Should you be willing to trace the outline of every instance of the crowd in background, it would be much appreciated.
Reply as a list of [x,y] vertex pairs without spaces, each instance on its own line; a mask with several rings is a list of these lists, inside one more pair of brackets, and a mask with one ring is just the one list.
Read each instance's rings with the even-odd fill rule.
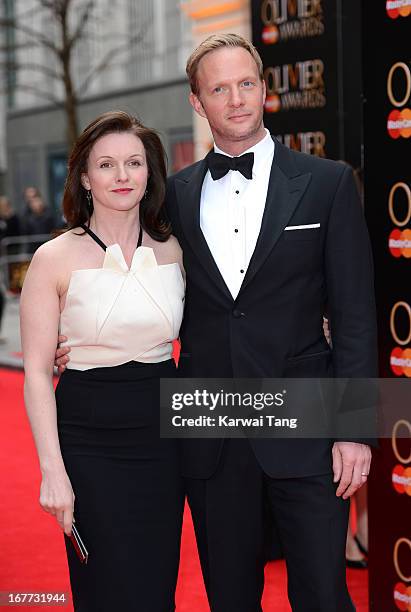
[[[24,205],[22,212],[18,214],[7,196],[0,194],[0,260],[1,264],[0,269],[0,343],[1,341],[1,328],[6,300],[6,288],[9,284],[7,276],[14,256],[25,252],[30,257],[42,242],[56,229],[60,228],[61,224],[56,221],[53,213],[45,203],[38,189],[33,186],[27,186],[23,191]],[[43,236],[43,239],[36,240],[34,236]]]
[[7,196],[0,196],[0,240],[18,236],[31,236],[41,234],[50,234],[55,227],[55,222],[54,215],[46,205],[40,193],[36,187],[29,186],[24,189],[24,208],[22,213],[18,216]]

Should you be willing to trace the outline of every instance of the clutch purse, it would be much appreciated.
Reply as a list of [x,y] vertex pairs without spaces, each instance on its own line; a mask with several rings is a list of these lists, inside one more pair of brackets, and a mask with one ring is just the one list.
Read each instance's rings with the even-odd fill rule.
[[73,521],[71,535],[67,536],[72,543],[78,557],[81,563],[87,564],[88,558],[88,552],[81,537],[77,528]]

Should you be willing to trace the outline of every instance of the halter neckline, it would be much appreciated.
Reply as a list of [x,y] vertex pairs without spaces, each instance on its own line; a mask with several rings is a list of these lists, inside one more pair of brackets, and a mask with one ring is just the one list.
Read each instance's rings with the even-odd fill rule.
[[[80,227],[88,234],[89,234],[92,239],[105,251],[107,250],[107,246],[105,244],[89,227],[84,224],[80,224]],[[142,237],[143,233],[141,224],[140,223],[139,237],[138,235],[137,247],[135,248],[139,248],[142,244]]]

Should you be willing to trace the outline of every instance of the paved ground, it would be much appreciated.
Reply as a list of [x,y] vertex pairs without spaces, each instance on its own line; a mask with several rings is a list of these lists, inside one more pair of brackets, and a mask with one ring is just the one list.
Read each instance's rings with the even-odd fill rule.
[[2,323],[0,329],[0,366],[6,366],[21,369],[23,366],[21,351],[21,346],[19,322],[19,296],[8,294]]

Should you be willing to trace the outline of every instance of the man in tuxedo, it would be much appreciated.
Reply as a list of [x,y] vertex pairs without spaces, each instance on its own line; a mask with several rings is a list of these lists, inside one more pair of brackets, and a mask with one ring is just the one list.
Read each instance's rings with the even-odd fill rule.
[[[263,124],[265,89],[261,59],[252,44],[235,34],[209,36],[191,55],[186,66],[191,88],[190,102],[197,113],[208,120],[214,139],[214,149],[205,158],[169,178],[166,204],[174,231],[182,247],[187,280],[185,312],[181,333],[180,374],[189,377],[249,378],[270,377],[376,377],[376,329],[372,266],[368,236],[352,174],[347,165],[291,151],[270,136]],[[263,533],[264,513],[267,502],[278,529],[288,569],[288,592],[293,611],[338,612],[354,610],[345,580],[345,544],[350,496],[366,481],[371,461],[370,447],[359,442],[334,442],[326,439],[182,440],[182,463],[208,597],[212,612],[260,612],[264,575]],[[323,332],[323,316],[326,310],[332,327],[333,349],[329,347]]]
[[[181,333],[180,374],[189,377],[376,377],[376,329],[372,264],[368,236],[351,170],[344,164],[292,152],[270,136],[263,124],[265,93],[262,62],[252,44],[237,35],[213,35],[201,44],[188,59],[187,70],[191,88],[190,101],[195,111],[208,120],[214,139],[214,149],[204,159],[168,179],[167,207],[174,231],[182,247],[187,278],[186,306]],[[306,440],[184,440],[183,445],[183,467],[210,606],[214,612],[255,612],[261,610],[260,600],[263,584],[263,560],[262,555],[264,498],[268,500],[280,534],[288,571],[288,593],[293,610],[323,612],[354,610],[345,581],[345,548],[349,497],[367,480],[371,458],[370,448],[362,443]],[[331,351],[323,332],[323,317],[326,307],[332,328],[333,346]]]

